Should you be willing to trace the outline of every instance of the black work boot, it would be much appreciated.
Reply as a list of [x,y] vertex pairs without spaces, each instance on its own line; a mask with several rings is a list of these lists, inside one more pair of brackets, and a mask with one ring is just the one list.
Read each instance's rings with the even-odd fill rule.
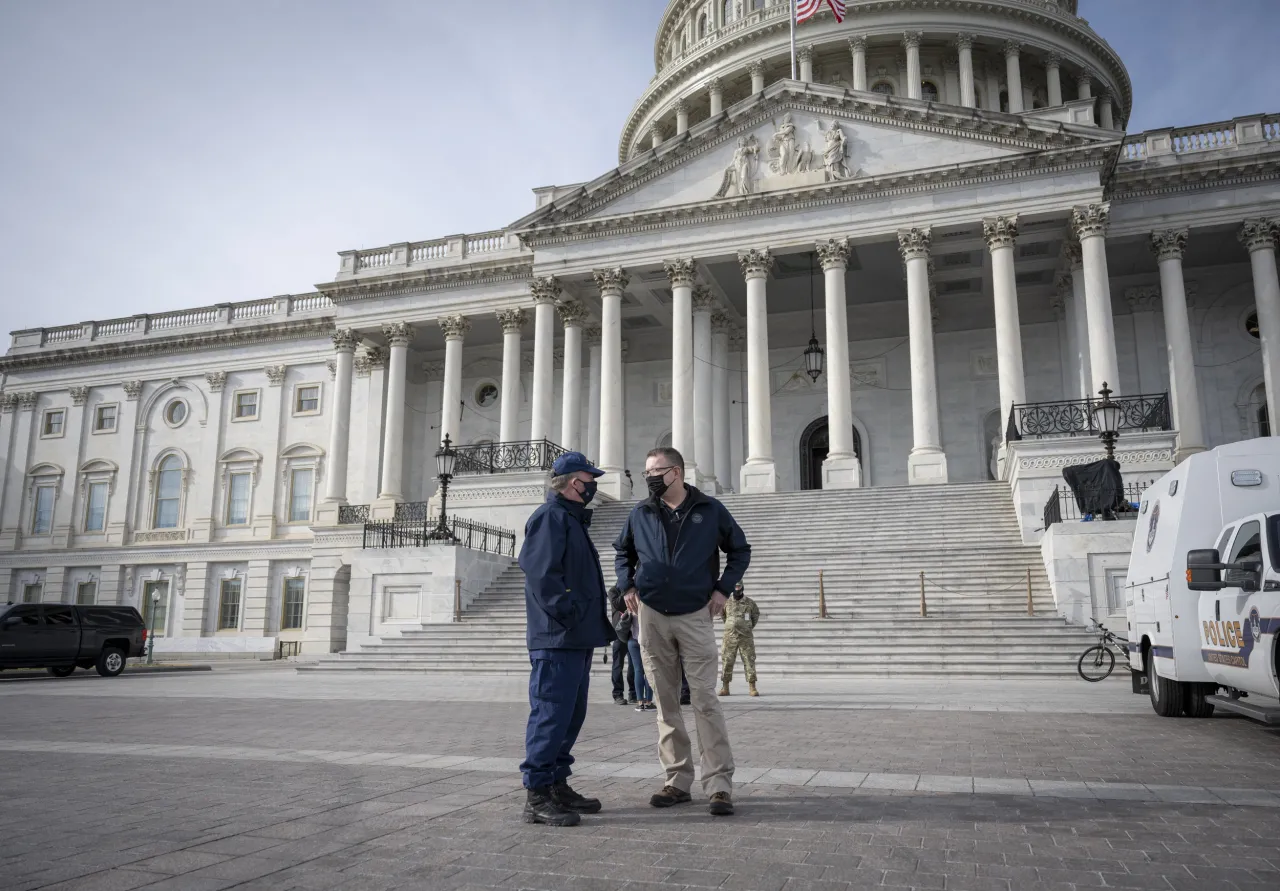
[[551,786],[551,796],[561,808],[581,814],[594,814],[601,811],[601,802],[597,799],[584,797],[571,788],[566,781],[561,781]]
[[527,789],[527,799],[522,818],[525,823],[538,823],[554,826],[574,826],[580,823],[580,815],[574,811],[568,810],[557,802],[550,786]]

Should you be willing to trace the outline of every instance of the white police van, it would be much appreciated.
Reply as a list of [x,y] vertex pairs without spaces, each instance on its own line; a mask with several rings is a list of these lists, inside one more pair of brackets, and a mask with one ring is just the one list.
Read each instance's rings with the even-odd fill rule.
[[1280,623],[1280,437],[1268,437],[1225,445],[1190,457],[1148,488],[1142,498],[1127,576],[1126,601],[1134,692],[1147,692],[1156,712],[1163,716],[1209,717],[1217,707],[1269,723],[1280,723],[1280,647],[1276,646]]

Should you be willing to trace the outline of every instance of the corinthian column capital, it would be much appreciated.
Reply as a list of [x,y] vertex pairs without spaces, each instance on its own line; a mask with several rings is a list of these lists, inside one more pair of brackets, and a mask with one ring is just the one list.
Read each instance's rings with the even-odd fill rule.
[[749,279],[759,277],[766,277],[772,265],[772,257],[769,249],[750,249],[745,251],[739,251],[738,256],[739,262],[744,274],[745,278]]
[[520,333],[527,320],[527,312],[522,308],[513,308],[496,312],[496,317],[500,324],[504,334],[515,333]]
[[339,329],[333,332],[332,337],[333,348],[337,352],[354,352],[359,342],[359,338],[354,329]]
[[1002,247],[1012,247],[1018,234],[1018,218],[1016,214],[1009,216],[1000,216],[984,219],[982,224],[984,238],[990,250],[994,250]]
[[931,247],[931,227],[919,227],[898,230],[897,235],[901,254],[904,261],[912,259],[928,259]]
[[663,268],[673,287],[684,286],[691,286],[696,275],[693,259],[677,259],[664,261]]
[[465,317],[461,315],[455,315],[439,318],[438,324],[447,340],[455,339],[462,340],[471,327],[471,322]]
[[918,49],[923,35],[921,31],[910,31],[904,32],[901,44],[906,49]]
[[529,285],[534,304],[547,303],[555,304],[561,293],[561,284],[556,276],[546,276],[533,279]]
[[1280,235],[1280,223],[1275,220],[1266,218],[1256,218],[1244,221],[1238,233],[1238,238],[1250,253],[1260,250],[1275,247],[1277,239]]
[[972,50],[975,39],[975,35],[971,33],[961,32],[956,35],[955,40],[955,45],[958,50]]
[[698,284],[694,286],[692,294],[692,309],[694,313],[702,312],[711,313],[718,307],[718,302],[715,297],[707,286],[703,284]]
[[1006,58],[1017,58],[1020,54],[1022,44],[1013,40],[1008,40],[1003,44],[1002,51]]
[[1150,240],[1151,249],[1159,261],[1173,259],[1182,260],[1183,254],[1189,233],[1187,228],[1175,229],[1158,230],[1151,233]]
[[396,322],[383,325],[383,332],[390,346],[406,346],[411,342],[415,335],[414,328],[405,322]]
[[831,239],[825,242],[819,242],[816,246],[816,252],[820,263],[824,271],[833,268],[847,268],[848,259],[850,251],[850,244],[847,238]]
[[1104,235],[1109,221],[1109,204],[1102,203],[1072,207],[1072,230],[1078,239],[1083,239],[1087,237]]
[[594,270],[592,274],[597,287],[602,294],[620,294],[629,285],[629,276],[621,266],[612,268]]
[[571,300],[558,303],[557,310],[564,327],[581,327],[587,316],[586,307],[580,302]]

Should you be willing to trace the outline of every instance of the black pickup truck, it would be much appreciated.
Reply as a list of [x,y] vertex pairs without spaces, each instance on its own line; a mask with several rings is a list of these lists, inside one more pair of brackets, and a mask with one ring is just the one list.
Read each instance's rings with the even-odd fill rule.
[[67,677],[78,668],[95,668],[103,677],[114,677],[122,672],[128,658],[143,656],[147,632],[141,615],[131,606],[90,606],[55,604],[0,604],[0,668],[44,668],[57,677]]

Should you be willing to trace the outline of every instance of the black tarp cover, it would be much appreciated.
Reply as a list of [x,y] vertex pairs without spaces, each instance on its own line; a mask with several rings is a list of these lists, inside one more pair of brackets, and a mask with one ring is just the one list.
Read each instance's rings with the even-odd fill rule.
[[1087,464],[1069,466],[1063,469],[1063,477],[1071,488],[1082,516],[1088,514],[1102,514],[1125,508],[1123,485],[1119,461],[1104,459]]

